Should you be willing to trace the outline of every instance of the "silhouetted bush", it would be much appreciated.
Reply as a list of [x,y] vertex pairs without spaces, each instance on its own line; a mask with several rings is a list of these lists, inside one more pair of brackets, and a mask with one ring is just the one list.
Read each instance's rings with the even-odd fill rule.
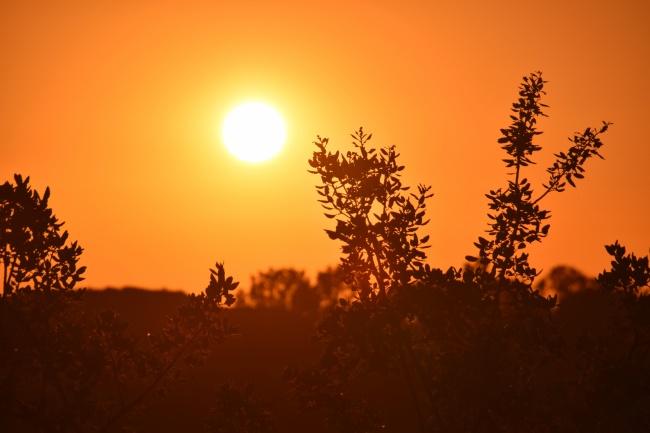
[[84,270],[76,264],[82,251],[76,242],[67,245],[68,232],[61,233],[61,226],[48,206],[49,189],[41,196],[30,188],[27,180],[16,174],[14,185],[7,182],[0,187],[0,254],[3,264],[3,293],[0,299],[0,425],[2,431],[37,431],[46,432],[113,431],[130,427],[139,408],[155,393],[163,395],[170,390],[174,382],[184,380],[188,371],[200,365],[213,348],[236,331],[222,316],[222,311],[235,301],[231,292],[238,286],[219,263],[211,272],[209,286],[199,295],[192,294],[160,331],[150,333],[144,342],[129,333],[128,325],[113,310],[89,315],[82,304],[84,291],[75,288]]
[[[318,338],[327,346],[319,364],[308,369],[289,369],[287,375],[302,409],[323,409],[337,431],[371,432],[386,427],[359,402],[349,398],[349,391],[360,378],[373,374],[400,375],[410,389],[420,431],[457,432],[531,431],[613,431],[618,424],[626,431],[647,431],[649,414],[647,309],[648,260],[624,256],[624,249],[616,245],[606,247],[616,258],[612,272],[605,272],[598,279],[607,292],[614,293],[625,311],[614,311],[609,320],[622,322],[608,339],[585,343],[584,338],[568,344],[552,315],[558,297],[543,297],[533,285],[538,272],[530,263],[526,247],[548,236],[550,212],[540,207],[543,199],[584,177],[584,163],[593,156],[600,157],[601,135],[609,128],[609,122],[573,135],[571,148],[555,155],[556,160],[547,170],[549,178],[537,195],[524,173],[541,147],[535,144],[536,124],[546,106],[540,102],[545,84],[539,72],[523,78],[509,127],[500,131],[509,179],[504,187],[488,191],[489,229],[475,244],[477,252],[464,258],[479,266],[441,270],[424,263],[428,237],[418,233],[427,222],[425,214],[431,188],[422,185],[411,195],[401,181],[396,147],[377,149],[367,147],[371,137],[361,129],[352,135],[354,150],[330,153],[327,138],[318,138],[310,165],[323,183],[316,187],[327,218],[337,221],[334,229],[326,231],[330,238],[343,242],[341,268],[354,293],[353,299],[341,299],[339,306],[319,323]],[[549,365],[565,370],[567,375],[557,378]],[[606,395],[619,395],[618,402],[607,406]]]

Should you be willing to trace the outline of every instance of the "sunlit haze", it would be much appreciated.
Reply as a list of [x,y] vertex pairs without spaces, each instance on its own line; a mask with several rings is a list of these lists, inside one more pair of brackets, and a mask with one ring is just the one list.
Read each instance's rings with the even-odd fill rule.
[[[602,159],[588,160],[585,178],[564,193],[551,197],[543,204],[552,212],[550,236],[530,251],[532,265],[545,269],[565,263],[593,276],[610,264],[603,245],[619,240],[632,252],[646,256],[650,243],[648,108],[650,97],[650,3],[638,1],[446,2],[333,1],[321,3],[289,1],[136,1],[3,2],[0,6],[0,182],[12,180],[15,172],[29,177],[35,189],[51,188],[50,206],[84,250],[80,263],[88,267],[85,284],[90,287],[132,286],[203,291],[215,262],[224,262],[228,272],[247,286],[251,275],[268,268],[293,267],[314,273],[339,261],[340,247],[323,232],[334,223],[324,217],[314,187],[320,180],[307,172],[315,136],[329,137],[332,148],[344,150],[359,127],[373,134],[371,146],[398,146],[405,185],[431,184],[428,262],[439,267],[460,266],[488,225],[486,192],[506,185],[499,130],[510,125],[510,108],[522,77],[538,70],[544,74],[548,117],[540,122],[542,154],[528,177],[539,189],[555,153],[565,150],[573,133],[609,120],[614,124],[603,137]],[[224,143],[221,129],[232,109],[250,101],[260,101],[281,113],[287,132],[282,149],[269,160],[253,164],[235,157]]]

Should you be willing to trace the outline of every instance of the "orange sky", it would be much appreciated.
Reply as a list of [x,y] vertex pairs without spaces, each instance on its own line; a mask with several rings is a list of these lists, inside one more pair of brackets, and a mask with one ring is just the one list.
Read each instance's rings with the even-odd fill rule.
[[[646,255],[650,246],[650,202],[648,198],[650,150],[647,128],[650,115],[650,3],[643,1],[374,1],[114,1],[1,2],[0,18],[0,181],[11,180],[14,172],[29,175],[35,188],[52,187],[51,207],[85,249],[82,262],[88,266],[86,285],[95,287],[130,285],[203,291],[215,261],[225,261],[227,270],[247,287],[250,275],[270,267],[292,266],[314,272],[338,261],[339,247],[322,232],[333,223],[322,216],[314,188],[318,179],[306,172],[316,134],[329,137],[334,144],[348,145],[349,134],[360,126],[373,134],[375,146],[397,145],[405,168],[405,184],[432,184],[429,263],[438,267],[459,266],[487,225],[486,191],[506,184],[498,131],[509,125],[509,109],[523,75],[540,69],[547,81],[549,117],[540,124],[545,151],[539,167],[527,176],[541,183],[552,152],[563,150],[570,134],[606,120],[614,122],[602,152],[606,159],[589,161],[585,181],[545,202],[552,212],[550,237],[533,251],[532,264],[547,269],[556,264],[571,264],[593,276],[609,264],[603,245],[618,239],[636,254]],[[229,110],[250,99],[264,102],[279,110],[287,125],[287,143],[279,155],[264,164],[239,162],[225,150],[219,131]]]

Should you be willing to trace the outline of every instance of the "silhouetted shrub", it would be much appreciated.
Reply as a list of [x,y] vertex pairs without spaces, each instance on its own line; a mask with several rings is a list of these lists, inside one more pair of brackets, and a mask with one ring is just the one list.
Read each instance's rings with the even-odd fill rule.
[[3,293],[0,299],[0,426],[2,431],[36,431],[47,432],[112,431],[128,428],[141,405],[155,393],[164,395],[176,381],[183,380],[189,370],[201,364],[212,349],[236,331],[220,313],[235,300],[230,292],[238,286],[219,263],[211,270],[210,281],[204,293],[190,295],[187,301],[159,332],[151,332],[146,341],[140,341],[129,332],[128,326],[113,310],[89,315],[82,304],[84,290],[74,288],[84,270],[77,262],[82,250],[75,242],[67,244],[68,233],[60,233],[61,226],[48,206],[49,188],[42,197],[30,188],[27,180],[16,174],[14,185],[7,182],[0,187],[0,243],[3,266]]
[[[546,106],[540,102],[545,84],[539,72],[523,78],[517,101],[513,105],[512,124],[501,132],[500,144],[505,152],[509,179],[504,187],[488,191],[489,225],[486,235],[474,242],[478,252],[464,259],[479,266],[444,270],[424,264],[427,237],[418,233],[427,222],[425,214],[431,188],[422,185],[411,195],[401,181],[396,147],[377,149],[367,147],[371,137],[361,129],[352,135],[354,150],[330,153],[327,138],[318,138],[310,165],[323,184],[316,187],[327,218],[336,220],[335,228],[326,232],[331,239],[342,241],[341,269],[355,296],[344,300],[319,323],[318,337],[327,347],[319,364],[306,370],[289,369],[287,377],[302,408],[317,408],[340,414],[328,416],[336,428],[356,410],[358,423],[344,427],[346,431],[369,432],[385,428],[345,394],[360,378],[374,373],[400,375],[408,385],[421,431],[459,432],[528,431],[605,431],[614,424],[597,415],[588,420],[583,415],[600,409],[607,391],[624,394],[616,420],[634,431],[650,428],[647,418],[647,373],[618,366],[626,356],[613,346],[590,345],[583,353],[597,358],[611,347],[616,363],[589,362],[586,368],[578,368],[585,358],[565,357],[570,349],[552,315],[558,297],[543,297],[533,284],[539,272],[529,264],[528,246],[548,236],[550,212],[540,206],[546,195],[560,192],[584,177],[584,163],[600,153],[601,137],[611,123],[573,135],[571,148],[555,155],[556,160],[547,170],[549,178],[537,195],[524,173],[541,147],[535,143],[536,125]],[[625,259],[618,247],[607,247],[616,255],[615,274],[605,273],[598,279],[609,292],[620,292],[626,308],[625,323],[638,334],[626,347],[640,359],[638,365],[646,366],[647,344],[642,312],[647,298],[636,288],[647,284],[647,260]],[[570,376],[555,378],[548,365],[564,365]],[[630,332],[621,327],[615,336],[620,338]],[[620,378],[618,386],[610,378]]]

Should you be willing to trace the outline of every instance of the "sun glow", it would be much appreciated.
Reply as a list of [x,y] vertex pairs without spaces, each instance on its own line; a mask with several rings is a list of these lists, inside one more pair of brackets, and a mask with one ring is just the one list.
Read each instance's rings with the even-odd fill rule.
[[230,112],[223,126],[223,136],[226,146],[233,155],[240,159],[250,162],[260,162],[270,158],[279,152],[285,140],[286,133],[284,124],[278,112],[263,103],[252,102],[241,105]]

